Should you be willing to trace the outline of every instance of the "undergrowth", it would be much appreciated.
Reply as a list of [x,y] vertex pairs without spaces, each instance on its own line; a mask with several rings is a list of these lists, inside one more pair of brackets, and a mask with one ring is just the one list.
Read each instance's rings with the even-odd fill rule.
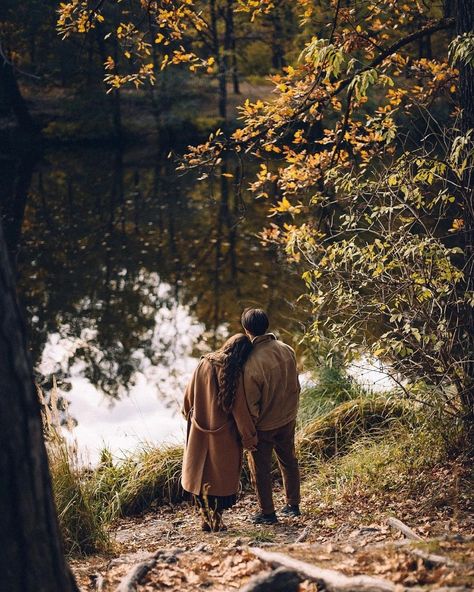
[[[302,393],[297,436],[297,449],[303,476],[303,496],[308,509],[322,501],[336,503],[362,492],[364,497],[407,496],[421,492],[429,486],[429,471],[439,466],[447,457],[447,448],[439,430],[434,429],[421,410],[392,395],[376,395],[365,390],[346,377],[339,369],[325,369],[319,373],[317,384]],[[180,478],[183,449],[179,446],[156,447],[144,444],[142,448],[131,455],[117,461],[107,449],[103,451],[98,465],[95,469],[80,468],[75,461],[74,450],[61,439],[52,419],[48,417],[46,422],[49,441],[50,466],[58,511],[67,551],[76,555],[107,551],[110,547],[108,532],[110,525],[119,517],[137,514],[153,505],[179,501],[182,497]],[[244,487],[249,484],[248,472],[244,470],[242,477]]]
[[462,457],[450,458],[444,440],[425,425],[415,427],[396,425],[381,436],[363,438],[352,445],[346,454],[313,466],[312,474],[307,474],[302,487],[303,499],[307,500],[306,510],[319,515],[346,516],[355,513],[371,523],[388,514],[400,517],[411,514],[416,519],[428,515],[444,516],[448,518],[458,518],[472,510],[472,489],[474,484],[469,466]]
[[302,428],[309,422],[333,409],[334,407],[343,402],[361,397],[370,394],[348,376],[344,372],[339,366],[322,366],[315,374],[315,384],[304,389],[301,394],[297,421],[298,429]]

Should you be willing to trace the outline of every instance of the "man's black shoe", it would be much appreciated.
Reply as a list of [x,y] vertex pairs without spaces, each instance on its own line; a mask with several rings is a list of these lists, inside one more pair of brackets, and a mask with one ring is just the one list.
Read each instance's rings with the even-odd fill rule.
[[301,513],[298,505],[292,505],[288,504],[283,508],[281,509],[280,513],[286,516],[295,517],[297,517],[301,515]]
[[252,517],[252,522],[255,524],[274,524],[278,522],[278,519],[275,513],[275,512],[267,514],[261,513],[257,514]]

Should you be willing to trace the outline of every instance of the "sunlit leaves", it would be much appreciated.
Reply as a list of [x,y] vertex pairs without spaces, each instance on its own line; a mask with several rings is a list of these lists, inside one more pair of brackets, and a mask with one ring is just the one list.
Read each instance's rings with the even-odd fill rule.
[[474,33],[464,33],[464,34],[457,36],[451,43],[449,47],[449,56],[450,62],[454,65],[474,66]]
[[304,60],[307,64],[311,64],[315,69],[324,69],[327,78],[339,76],[346,58],[344,51],[333,44],[324,39],[313,38],[300,55],[300,60]]

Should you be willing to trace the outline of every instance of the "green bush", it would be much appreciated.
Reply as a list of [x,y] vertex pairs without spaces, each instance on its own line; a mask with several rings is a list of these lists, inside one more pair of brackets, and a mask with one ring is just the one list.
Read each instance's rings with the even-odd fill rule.
[[317,372],[315,385],[304,389],[301,394],[298,416],[298,428],[301,429],[311,421],[333,409],[334,407],[342,402],[370,395],[365,390],[346,375],[341,367],[337,366],[322,366]]

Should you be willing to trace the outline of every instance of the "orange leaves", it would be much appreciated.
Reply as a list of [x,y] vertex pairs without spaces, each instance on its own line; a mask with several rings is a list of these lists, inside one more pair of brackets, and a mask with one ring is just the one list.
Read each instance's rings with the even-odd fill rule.
[[450,232],[454,232],[462,230],[464,228],[465,224],[463,219],[454,219],[451,227]]

